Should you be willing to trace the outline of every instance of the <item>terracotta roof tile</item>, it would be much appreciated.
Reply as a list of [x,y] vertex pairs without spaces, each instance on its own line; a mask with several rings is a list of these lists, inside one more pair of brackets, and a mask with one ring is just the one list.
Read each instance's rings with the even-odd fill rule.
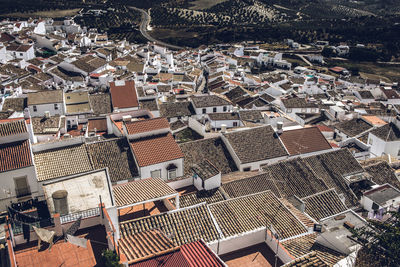
[[125,108],[138,107],[139,105],[134,81],[119,81],[115,82],[111,82],[110,85],[110,89],[112,101],[113,108]]
[[269,223],[271,223],[281,238],[285,239],[294,236],[308,232],[306,228],[279,200],[271,191],[266,191],[264,192],[243,197],[232,199],[209,205],[210,210],[214,216],[221,230],[225,237],[233,236],[239,234],[254,230],[264,226]]
[[127,221],[120,223],[121,238],[125,238],[123,237],[148,230],[159,229],[164,232],[167,236],[171,236],[171,239],[175,244],[180,245],[201,239],[207,242],[218,240],[219,236],[216,226],[215,226],[210,213],[206,205],[201,205],[174,211]]
[[67,176],[80,173],[87,172],[93,170],[93,167],[90,161],[85,145],[76,145],[72,146],[54,149],[34,153],[35,165],[36,165],[37,175],[38,181],[43,181],[55,178]]
[[329,265],[324,262],[317,254],[315,251],[314,251],[305,255],[294,260],[283,265],[282,267],[301,267],[305,266],[322,267],[328,267]]
[[340,199],[338,194],[336,193],[335,189],[331,189],[326,191],[322,192],[303,198],[302,200],[305,204],[305,212],[317,221],[322,219],[342,212],[348,209],[343,203]]
[[290,155],[294,155],[303,154],[325,150],[331,149],[329,142],[325,138],[317,127],[308,127],[310,128],[305,128],[293,130],[285,131],[279,136]]
[[165,183],[162,179],[158,178],[149,178],[130,182],[123,184],[113,186],[113,192],[116,204],[116,205],[120,207],[136,203],[171,195],[178,194],[177,192]]
[[296,258],[299,258],[313,251],[317,253],[318,257],[322,259],[326,263],[330,266],[332,266],[345,257],[345,255],[328,248],[317,243],[316,242],[317,234],[309,234],[296,238],[281,242],[282,244],[289,253]]
[[158,230],[151,230],[129,235],[127,235],[120,239],[119,241],[121,252],[126,256],[128,261],[132,263],[139,261],[146,258],[150,256],[158,255],[166,251],[176,248],[176,246],[170,239],[166,237],[164,233]]
[[[216,188],[218,189],[206,190],[198,191],[182,195],[179,198],[180,207],[182,208],[196,205],[205,202],[208,204],[216,203],[225,200],[225,198],[221,188]],[[175,199],[170,199],[170,201],[174,206],[175,204]]]
[[153,131],[167,128],[168,130],[170,126],[167,119],[165,118],[154,118],[152,119],[142,120],[130,122],[125,122],[125,124],[128,134],[131,135]]
[[10,121],[2,122],[0,120],[0,137],[2,137],[19,134],[27,133],[27,130],[25,122],[22,118],[21,120]]
[[23,140],[25,141],[21,141],[5,144],[0,145],[0,172],[3,172],[26,167],[33,165],[31,155],[30,145],[28,140]]
[[191,167],[198,163],[199,163],[206,159],[213,163],[216,168],[221,171],[222,174],[229,173],[237,170],[237,169],[224,143],[221,138],[217,137],[218,138],[212,138],[189,142],[184,143],[179,145],[182,150],[184,154],[184,175],[192,175]]
[[287,155],[286,151],[272,127],[270,125],[232,132],[224,134],[225,138],[226,138],[241,162],[242,164],[247,163],[261,161],[274,158],[282,157]]
[[172,136],[169,132],[168,134],[149,137],[144,138],[136,140],[131,142],[131,146],[133,150],[136,159],[140,168],[146,166],[177,159],[185,157],[184,155]]
[[120,139],[115,139],[91,143],[86,145],[88,153],[94,168],[97,169],[108,167],[111,182],[116,182],[131,179],[138,176],[138,172],[137,167],[130,150],[130,146],[126,138],[122,138]]

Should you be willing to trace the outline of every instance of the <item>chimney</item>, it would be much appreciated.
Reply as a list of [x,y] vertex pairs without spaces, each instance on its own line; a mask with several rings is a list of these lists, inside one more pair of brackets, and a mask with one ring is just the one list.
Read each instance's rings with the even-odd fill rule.
[[277,132],[279,135],[283,133],[283,122],[279,121],[278,123],[277,121]]
[[50,111],[45,111],[44,115],[46,119],[49,119],[51,116]]

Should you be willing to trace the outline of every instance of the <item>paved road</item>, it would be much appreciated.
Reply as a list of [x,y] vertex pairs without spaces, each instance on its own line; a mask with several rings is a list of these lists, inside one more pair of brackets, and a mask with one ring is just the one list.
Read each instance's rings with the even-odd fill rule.
[[140,26],[140,31],[143,36],[148,40],[155,43],[168,48],[178,50],[183,49],[183,47],[172,45],[156,39],[151,36],[150,35],[148,32],[148,28],[151,18],[150,16],[145,10],[134,7],[128,7],[135,10],[141,12],[142,16],[142,20]]

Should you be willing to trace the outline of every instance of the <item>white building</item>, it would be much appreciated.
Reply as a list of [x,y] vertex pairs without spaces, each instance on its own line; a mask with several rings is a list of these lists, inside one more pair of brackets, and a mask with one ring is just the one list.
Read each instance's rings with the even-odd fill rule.
[[380,186],[379,186],[365,192],[361,198],[361,203],[364,209],[370,212],[377,212],[383,209],[384,213],[390,210],[396,210],[400,205],[400,190],[396,189],[396,188],[389,184],[385,184]]
[[0,123],[0,133],[1,131],[0,145],[0,210],[4,211],[11,202],[17,202],[29,199],[38,196],[38,185],[29,136],[26,125],[25,120],[16,120],[14,121]]
[[33,93],[28,93],[28,106],[31,117],[41,117],[47,114],[51,116],[58,115],[64,115],[65,113],[64,95],[62,90],[54,90],[50,91],[45,91]]

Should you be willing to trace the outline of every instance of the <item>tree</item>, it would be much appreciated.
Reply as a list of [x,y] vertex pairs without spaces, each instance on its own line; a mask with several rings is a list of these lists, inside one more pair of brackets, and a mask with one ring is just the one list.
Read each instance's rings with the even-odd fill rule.
[[107,249],[108,250],[104,250],[102,254],[102,258],[104,263],[104,266],[109,267],[118,267],[122,266],[119,262],[119,257],[115,251]]
[[390,212],[391,216],[388,220],[382,222],[380,221],[369,221],[367,226],[362,228],[352,230],[353,238],[362,246],[357,259],[358,265],[367,266],[385,266],[392,267],[399,266],[400,258],[400,212]]
[[331,57],[335,55],[333,48],[329,47],[327,47],[327,46],[323,48],[322,53],[321,51],[322,56],[327,57]]

